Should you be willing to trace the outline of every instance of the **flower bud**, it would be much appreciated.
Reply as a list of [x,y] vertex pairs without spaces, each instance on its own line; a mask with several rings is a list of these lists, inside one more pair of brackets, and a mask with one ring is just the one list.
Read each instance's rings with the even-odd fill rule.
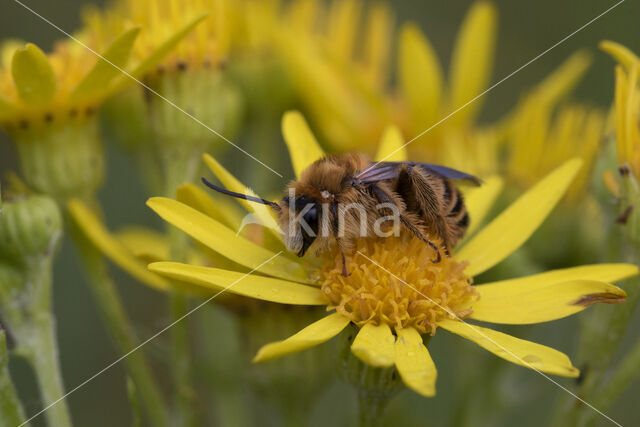
[[21,195],[3,201],[0,212],[0,256],[17,263],[27,262],[30,258],[53,253],[61,235],[63,224],[61,213],[55,201],[46,196],[38,195]]
[[151,86],[159,93],[176,104],[179,108],[154,95],[149,94],[149,107],[151,115],[151,124],[161,149],[167,153],[171,153],[196,146],[200,152],[210,150],[212,142],[226,146],[226,142],[220,140],[210,129],[226,136],[234,133],[237,129],[242,108],[241,98],[238,91],[223,71],[209,68],[190,68],[184,63],[177,71],[169,72],[151,78]]

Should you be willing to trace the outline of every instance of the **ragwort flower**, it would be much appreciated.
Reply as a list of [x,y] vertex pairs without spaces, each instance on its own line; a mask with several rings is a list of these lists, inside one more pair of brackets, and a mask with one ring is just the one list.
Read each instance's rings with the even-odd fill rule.
[[[486,328],[467,323],[465,319],[502,324],[533,324],[562,318],[576,313],[597,302],[618,303],[625,301],[625,292],[610,283],[635,275],[638,271],[637,266],[622,264],[590,265],[553,271],[481,285],[473,285],[473,277],[496,265],[523,244],[559,201],[580,168],[581,160],[571,160],[554,170],[439,264],[433,264],[431,249],[410,236],[358,242],[356,251],[347,257],[350,275],[342,276],[339,254],[331,253],[314,260],[297,260],[282,252],[284,248],[281,241],[267,238],[262,246],[241,237],[202,209],[203,204],[214,205],[207,197],[192,205],[165,198],[151,198],[147,204],[165,220],[185,232],[201,244],[243,267],[235,270],[171,262],[152,263],[149,267],[151,271],[196,288],[218,290],[262,300],[295,305],[325,306],[331,313],[283,341],[271,343],[260,349],[254,361],[265,361],[323,343],[340,333],[350,323],[357,324],[359,331],[351,347],[354,354],[367,364],[376,367],[395,366],[406,385],[424,396],[435,395],[436,368],[423,341],[423,335],[433,335],[440,328],[470,340],[507,361],[550,374],[573,377],[579,374],[566,355],[554,349]],[[283,121],[283,129],[296,173],[324,155],[301,116],[290,112]],[[467,205],[473,224],[480,225],[500,187],[499,181],[490,178],[487,185],[467,192]],[[250,191],[209,156],[205,156],[206,163],[227,188],[233,191]],[[386,132],[381,154],[389,153],[403,144],[398,132]],[[253,212],[269,228],[275,221],[265,206],[259,205]]]
[[[408,139],[414,137],[449,113],[474,97],[488,86],[492,65],[495,36],[496,10],[490,2],[477,2],[471,8],[460,29],[452,57],[450,74],[446,83],[441,64],[428,40],[414,24],[404,24],[400,30],[397,45],[398,56],[397,69],[398,87],[389,88],[389,66],[395,32],[392,15],[385,4],[377,4],[367,9],[364,21],[359,18],[363,12],[361,1],[332,1],[327,8],[319,2],[299,1],[293,2],[287,15],[274,31],[277,50],[315,124],[321,129],[328,142],[341,149],[347,148],[370,152],[372,141],[379,138],[388,122],[397,124]],[[444,140],[449,131],[467,129],[476,117],[482,104],[481,99],[467,107],[424,137],[431,153],[437,158],[446,145]]]
[[[194,157],[212,148],[216,141],[222,146],[228,145],[220,141],[219,134],[230,136],[238,126],[242,102],[237,90],[224,69],[228,61],[234,19],[229,16],[229,10],[235,10],[229,1],[222,0],[209,2],[200,0],[159,2],[149,1],[117,0],[106,10],[89,9],[85,15],[85,25],[88,32],[98,39],[105,38],[114,31],[134,25],[145,28],[131,53],[135,60],[141,60],[150,51],[157,50],[172,33],[174,42],[165,48],[162,60],[147,64],[140,74],[145,86],[155,93],[144,93],[140,90],[132,95],[147,101],[137,103],[144,109],[142,125],[151,135],[136,144],[143,149],[140,157],[154,159],[145,166],[159,169],[148,172],[154,178],[160,177],[159,188],[172,195],[177,186],[194,178],[196,171]],[[122,99],[121,103],[131,103],[130,99]],[[112,109],[117,112],[119,105]]]
[[94,192],[101,182],[103,171],[103,160],[95,112],[100,104],[122,84],[126,78],[117,67],[125,67],[129,58],[129,54],[139,32],[139,28],[131,28],[101,49],[92,44],[93,49],[101,50],[104,59],[100,59],[88,49],[71,40],[57,43],[52,53],[47,55],[32,43],[20,47],[15,43],[7,43],[3,49],[4,62],[0,74],[0,127],[6,131],[17,146],[23,176],[29,185],[36,190],[49,194],[60,200],[72,195],[86,197]]

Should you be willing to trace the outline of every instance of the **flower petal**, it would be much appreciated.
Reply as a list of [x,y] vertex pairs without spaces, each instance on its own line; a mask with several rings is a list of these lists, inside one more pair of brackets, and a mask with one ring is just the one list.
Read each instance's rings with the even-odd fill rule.
[[540,97],[551,105],[556,105],[559,101],[570,93],[580,81],[593,61],[591,53],[583,49],[575,52],[570,56],[555,70],[550,74],[540,83],[536,87],[532,92],[536,96]]
[[148,271],[145,265],[141,262],[122,244],[114,237],[113,237],[94,213],[82,202],[76,199],[72,199],[67,204],[68,210],[77,225],[83,233],[104,255],[121,268],[142,282],[158,290],[167,290],[169,286],[168,282],[161,277]]
[[224,196],[215,200],[204,190],[191,183],[187,183],[177,188],[176,199],[181,202],[207,215],[226,226],[232,229],[239,229],[241,225],[241,214],[236,205],[232,205],[230,201]]
[[34,44],[28,43],[25,47],[17,50],[14,54],[12,62],[12,74],[20,99],[25,103],[31,105],[44,105],[51,101],[54,97],[57,91],[57,80],[52,67],[46,55]]
[[[180,42],[199,24],[209,15],[209,12],[205,12],[186,23],[186,24],[179,30],[161,44],[153,51],[141,62],[136,67],[130,74],[134,77],[139,78],[143,76],[159,63],[169,53],[174,49],[176,45]],[[123,76],[122,84],[126,84],[130,82],[131,79],[127,76]]]
[[285,304],[308,305],[326,305],[327,301],[318,288],[294,282],[222,269],[171,262],[158,262],[148,265],[149,270],[164,276],[215,290],[221,290],[229,287],[224,291],[231,293],[257,299]]
[[10,116],[16,111],[16,107],[13,105],[11,101],[10,101],[1,94],[0,95],[0,120],[3,120]]
[[407,153],[405,147],[405,141],[400,130],[395,126],[388,126],[385,130],[382,136],[375,159],[377,161],[407,161]]
[[[238,235],[217,221],[186,205],[174,200],[156,197],[148,200],[147,205],[166,221],[170,223],[213,250],[236,262],[249,268],[255,268],[276,254]],[[282,257],[277,258],[259,268],[258,271],[269,275],[299,282],[309,283],[308,274],[301,265]]]
[[440,63],[430,43],[415,24],[406,24],[401,28],[398,64],[398,77],[403,99],[408,103],[414,125],[412,132],[417,133],[433,124],[440,109],[443,78]]
[[514,337],[500,332],[455,320],[447,320],[439,321],[438,326],[472,341],[485,349],[510,362],[535,370],[556,375],[570,377],[579,377],[579,370],[573,366],[569,358],[561,352],[546,346]]
[[107,90],[115,78],[121,75],[121,68],[125,66],[128,60],[134,43],[139,33],[140,28],[136,27],[125,32],[113,41],[107,48],[90,71],[72,92],[71,97],[72,101],[80,101],[92,98],[98,96]]
[[299,179],[303,171],[311,164],[325,155],[318,143],[301,113],[297,111],[289,111],[284,114],[282,121],[282,132],[289,151],[292,164],[297,179]]
[[294,335],[285,340],[271,343],[264,346],[260,349],[254,358],[252,362],[261,362],[270,360],[285,355],[297,352],[318,345],[327,341],[340,333],[350,322],[347,318],[337,313],[333,313],[309,325]]
[[117,240],[133,255],[137,258],[152,261],[164,261],[170,259],[170,249],[166,239],[166,236],[153,230],[140,227],[128,227],[115,233]]
[[383,87],[388,77],[388,71],[390,60],[390,54],[394,31],[394,25],[392,16],[389,5],[382,3],[377,3],[369,6],[366,21],[366,28],[363,46],[363,61],[366,65],[364,71],[364,77],[372,87]]
[[[468,12],[460,29],[453,52],[450,70],[450,109],[455,110],[466,104],[488,87],[494,59],[497,13],[495,7],[491,2],[476,2]],[[478,99],[456,113],[451,119],[454,123],[461,124],[470,122],[477,114],[482,105],[482,99]]]
[[352,344],[351,349],[354,354],[364,362],[373,367],[388,367],[393,365],[395,360],[395,350],[394,346],[395,340],[390,328],[386,323],[382,323],[376,326],[367,322],[360,330]]
[[582,164],[581,159],[571,159],[550,173],[533,187],[514,202],[489,224],[481,230],[455,255],[458,260],[466,260],[470,263],[465,272],[472,277],[483,272],[497,264],[521,246],[534,232],[549,214],[566,191]]
[[437,375],[437,371],[434,363],[419,333],[413,328],[402,329],[396,330],[398,337],[395,344],[395,361],[396,367],[403,381],[409,388],[426,397],[431,397],[435,395],[435,386]]
[[595,302],[618,303],[624,302],[626,294],[623,290],[609,283],[591,280],[574,280],[562,282],[549,283],[544,281],[534,282],[525,278],[520,281],[513,280],[478,286],[474,288],[480,293],[480,300],[473,304],[473,312],[470,318],[488,322],[506,324],[528,324],[539,323],[563,318],[581,311]]
[[636,55],[628,48],[618,43],[611,41],[602,41],[599,45],[599,47],[610,55],[617,61],[625,67],[625,68],[630,69],[634,63],[640,64],[640,58]]
[[503,188],[504,182],[499,176],[491,176],[485,180],[483,184],[479,187],[473,187],[464,192],[464,197],[465,205],[469,215],[470,223],[465,235],[470,236],[480,226]]
[[[204,154],[203,159],[209,168],[228,190],[256,197],[258,197],[251,189],[245,186],[230,173],[214,158],[208,154]],[[262,225],[272,231],[274,235],[281,239],[280,228],[270,210],[267,206],[257,203],[250,202],[242,199],[235,199],[258,219]]]

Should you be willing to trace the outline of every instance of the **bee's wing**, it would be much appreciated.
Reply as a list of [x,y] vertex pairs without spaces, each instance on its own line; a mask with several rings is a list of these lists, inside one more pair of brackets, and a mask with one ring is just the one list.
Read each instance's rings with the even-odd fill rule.
[[356,174],[356,178],[363,184],[370,184],[381,181],[394,179],[399,175],[403,162],[379,162],[371,165],[363,171]]
[[364,184],[368,184],[380,181],[395,179],[398,176],[404,165],[423,168],[428,172],[439,177],[460,180],[467,180],[479,186],[482,182],[480,179],[474,176],[455,169],[443,166],[425,163],[405,161],[407,162],[381,162],[372,164],[370,167],[356,175],[357,179]]
[[444,166],[436,165],[427,163],[411,162],[407,162],[414,166],[421,167],[425,169],[429,172],[442,178],[447,178],[457,180],[464,180],[472,182],[476,185],[482,185],[482,180],[470,174],[451,168]]

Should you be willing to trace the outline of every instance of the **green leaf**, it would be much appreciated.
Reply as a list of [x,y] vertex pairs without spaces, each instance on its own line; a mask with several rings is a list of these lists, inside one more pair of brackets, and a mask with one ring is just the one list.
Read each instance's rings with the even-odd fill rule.
[[46,55],[34,44],[28,43],[25,47],[17,50],[14,54],[12,62],[12,72],[15,84],[19,95],[22,101],[30,105],[44,105],[51,101],[57,92],[57,81],[52,67]]
[[99,95],[107,90],[114,79],[122,73],[121,69],[125,66],[129,58],[134,43],[140,31],[140,27],[136,27],[124,32],[109,45],[97,62],[91,70],[72,92],[71,99],[75,101],[88,99]]

